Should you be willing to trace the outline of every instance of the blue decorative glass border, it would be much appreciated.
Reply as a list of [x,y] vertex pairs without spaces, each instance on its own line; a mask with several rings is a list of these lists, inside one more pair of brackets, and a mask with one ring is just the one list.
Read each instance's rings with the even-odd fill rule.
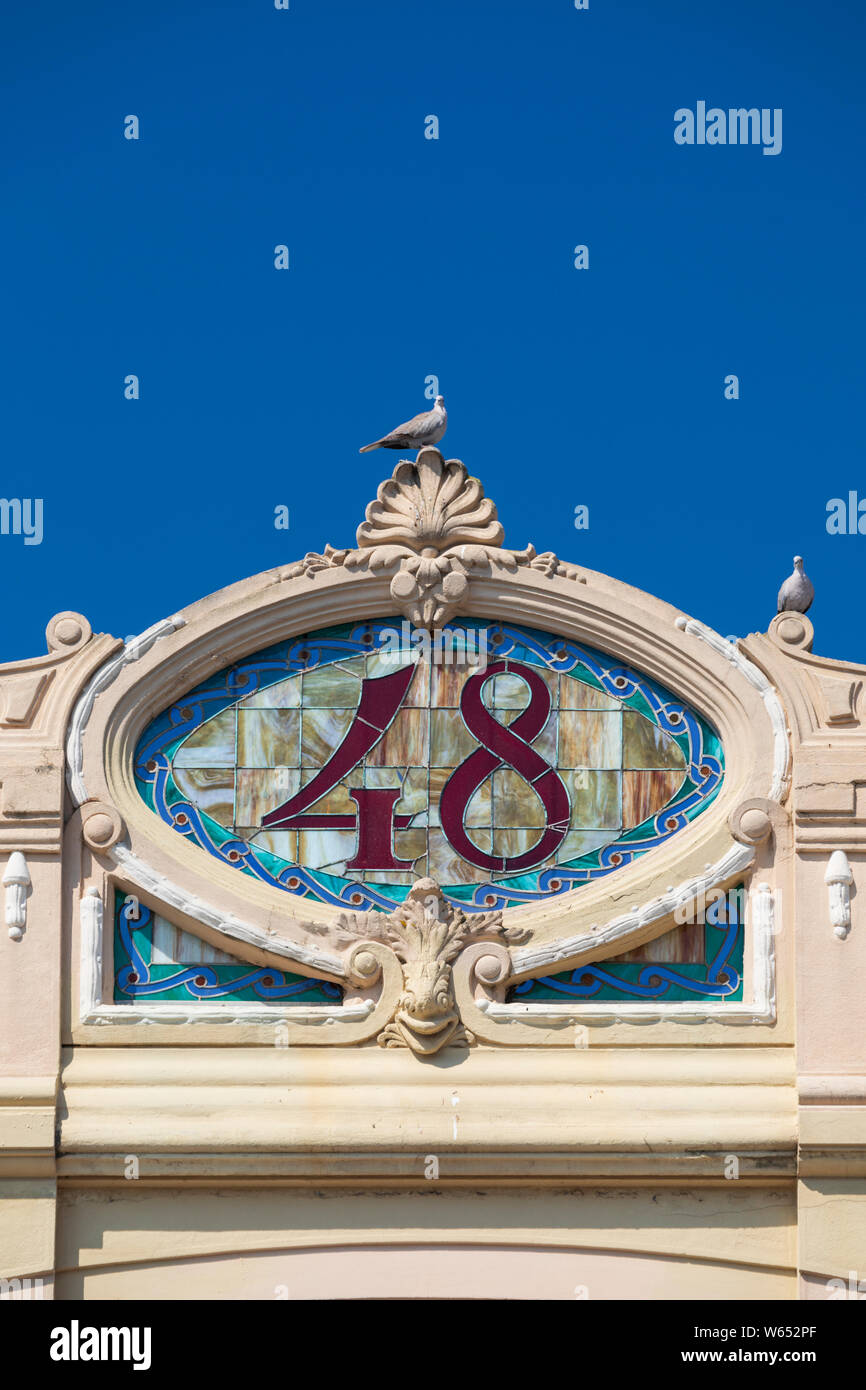
[[672,1002],[697,998],[741,1001],[743,996],[744,918],[745,889],[742,885],[729,892],[725,900],[713,903],[705,912],[704,963],[628,962],[613,960],[581,966],[573,971],[538,977],[521,982],[509,992],[509,1001],[537,1002],[565,997],[597,1002],[619,1000]]
[[155,1002],[200,1001],[333,1003],[342,1002],[343,992],[337,984],[268,968],[252,967],[244,961],[197,964],[152,964],[154,914],[143,904],[128,904],[126,895],[116,890],[114,910],[114,1002],[147,999]]
[[[210,677],[152,721],[141,737],[135,753],[135,779],[145,803],[170,826],[223,863],[290,893],[353,910],[390,910],[407,896],[409,885],[363,883],[294,865],[226,830],[184,797],[171,776],[171,761],[181,743],[208,720],[232,704],[300,672],[378,650],[385,642],[393,643],[394,618],[322,629],[272,646]],[[471,912],[491,911],[555,896],[612,872],[667,841],[708,806],[722,785],[724,764],[721,743],[709,724],[656,682],[596,650],[540,630],[469,618],[447,625],[447,630],[486,629],[489,660],[511,657],[553,672],[570,674],[642,714],[677,742],[686,759],[687,775],[676,797],[654,816],[605,847],[549,869],[479,884],[442,885],[446,896]]]

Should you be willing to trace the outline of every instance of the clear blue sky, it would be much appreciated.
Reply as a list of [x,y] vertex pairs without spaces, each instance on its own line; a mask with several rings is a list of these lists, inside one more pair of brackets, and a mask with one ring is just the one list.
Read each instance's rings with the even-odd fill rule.
[[[97,629],[125,636],[235,579],[353,538],[365,505],[400,455],[358,455],[359,446],[425,407],[424,377],[437,373],[451,417],[443,448],[477,473],[498,505],[510,546],[534,544],[658,594],[727,635],[766,628],[796,551],[816,585],[816,652],[866,661],[861,593],[866,537],[826,534],[827,499],[866,489],[860,392],[864,362],[863,70],[866,9],[854,0],[592,1],[586,13],[563,0],[294,0],[284,13],[269,0],[140,0],[137,4],[47,1],[2,7],[3,263],[4,268],[3,497],[44,498],[43,544],[0,535],[4,590],[3,661],[44,652],[44,624],[57,609],[82,610]],[[673,112],[697,104],[783,108],[783,150],[675,145]],[[590,246],[590,270],[573,269],[575,244]],[[274,270],[276,244],[290,246],[291,270]],[[573,529],[577,503],[590,506],[590,531]],[[126,374],[140,376],[141,399],[124,400]],[[276,505],[290,506],[291,530],[274,530]],[[123,139],[125,115],[140,117],[140,140]],[[723,399],[726,374],[739,375],[740,400]],[[440,140],[424,140],[426,115],[440,117]]]

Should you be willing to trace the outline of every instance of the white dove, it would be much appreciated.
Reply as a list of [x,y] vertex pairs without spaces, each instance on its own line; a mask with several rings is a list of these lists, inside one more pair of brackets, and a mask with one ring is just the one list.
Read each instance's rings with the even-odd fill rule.
[[404,449],[419,449],[425,446],[438,444],[444,435],[447,427],[447,413],[445,409],[443,395],[436,396],[434,407],[429,411],[420,413],[408,421],[400,425],[380,439],[361,448],[359,452],[363,453],[379,448]]
[[805,613],[812,604],[814,597],[814,588],[811,582],[804,572],[802,556],[795,556],[793,561],[794,565],[794,571],[784,582],[779,591],[778,597],[777,612],[790,611]]

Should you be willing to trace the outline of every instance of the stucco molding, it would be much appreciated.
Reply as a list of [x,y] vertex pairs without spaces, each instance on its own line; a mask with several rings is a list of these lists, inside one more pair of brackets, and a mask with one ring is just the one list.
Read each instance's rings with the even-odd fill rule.
[[[123,1177],[123,1154],[141,1155],[143,1173],[172,1183],[195,1175],[212,1182],[221,1175],[312,1180],[325,1177],[342,1183],[410,1178],[425,1186],[425,1155],[438,1154],[442,1181],[515,1178],[522,1182],[593,1177],[616,1179],[699,1173],[725,1184],[724,1155],[739,1154],[749,1175],[794,1174],[796,1159],[796,1093],[792,1049],[747,1046],[685,1047],[672,1065],[652,1047],[522,1050],[475,1049],[458,1062],[443,1052],[420,1067],[409,1049],[349,1048],[337,1064],[319,1049],[183,1047],[178,1036],[166,1048],[82,1047],[64,1053],[61,1170],[64,1179]],[[125,1109],[122,1142],[116,1126],[119,1097]],[[238,1144],[238,1115],[243,1117],[243,1145]]]
[[766,634],[754,633],[739,642],[740,650],[760,667],[779,690],[785,703],[792,736],[796,743],[807,741],[811,735],[823,729],[831,730],[836,742],[864,747],[863,702],[866,685],[866,665],[817,656],[813,653],[814,629],[808,617],[801,613],[783,612],[773,619]]
[[783,798],[789,784],[790,750],[787,723],[784,710],[775,689],[761,670],[736,645],[696,620],[681,616],[676,619],[677,628],[697,637],[718,652],[736,668],[760,694],[772,726],[774,754],[773,777],[768,796],[770,800],[778,801]]

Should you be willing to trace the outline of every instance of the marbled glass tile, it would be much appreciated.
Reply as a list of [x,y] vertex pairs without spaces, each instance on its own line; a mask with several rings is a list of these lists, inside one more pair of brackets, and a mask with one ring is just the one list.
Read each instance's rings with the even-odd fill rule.
[[568,792],[572,809],[571,826],[575,829],[619,829],[622,822],[622,777],[619,771],[588,769],[564,771],[560,774]]
[[521,827],[542,830],[546,823],[546,813],[540,797],[522,777],[511,769],[506,768],[497,771],[492,775],[493,789],[493,824],[498,827]]
[[[299,770],[279,767],[270,769],[237,769],[237,782],[235,820],[238,825],[260,825],[264,816],[283,802],[299,788]],[[220,822],[231,825],[231,821]]]
[[655,962],[673,964],[692,964],[702,962],[704,957],[705,924],[699,923],[679,926],[631,951],[625,952],[611,959],[609,963],[626,962]]
[[[397,813],[415,814],[426,809],[428,802],[428,772],[426,767],[419,767],[406,769],[402,781],[402,795],[396,806]],[[381,770],[372,768],[367,771],[373,773]]]
[[251,837],[251,843],[292,863],[297,862],[298,850],[298,832],[281,830],[273,831],[259,831]]
[[357,810],[357,806],[350,796],[350,787],[345,783],[339,783],[336,787],[314,802],[309,809],[309,813],[317,815],[327,814],[331,815],[349,814],[354,815]]
[[621,729],[622,717],[620,713],[568,711],[562,710],[559,715],[559,765],[564,768],[620,769],[622,754]]
[[623,769],[685,769],[685,759],[675,740],[641,715],[633,711],[628,710],[623,713]]
[[463,818],[464,827],[491,827],[493,820],[492,799],[493,777],[487,777],[483,783],[477,789],[469,800]]
[[190,736],[178,749],[173,759],[173,766],[195,768],[214,767],[229,768],[235,764],[236,743],[235,726],[236,717],[234,709],[228,709],[211,718]]
[[676,793],[683,780],[683,772],[641,771],[624,771],[623,776],[623,825],[625,829],[638,825],[664,808]]
[[400,710],[377,745],[367,756],[367,765],[371,767],[380,766],[394,766],[398,767],[425,766],[427,761],[428,711],[414,708]]
[[222,825],[230,826],[234,818],[234,771],[230,768],[208,768],[198,769],[175,767],[175,781],[180,791],[192,804]]
[[306,707],[319,707],[339,709],[352,709],[356,707],[360,698],[361,686],[360,673],[356,674],[335,665],[323,667],[303,674],[302,681],[302,704]]
[[[473,883],[483,883],[489,878],[489,871],[475,866],[458,857],[440,829],[432,828],[428,833],[428,873],[440,882],[444,882],[447,875],[450,882]],[[489,830],[473,829],[470,834],[470,838],[475,845],[484,852],[490,853],[491,834]]]
[[396,829],[393,833],[393,842],[394,854],[397,859],[414,861],[424,856],[427,851],[427,835],[425,829],[411,828],[404,830]]
[[273,709],[298,707],[301,702],[301,688],[302,676],[294,675],[278,683],[261,690],[247,697],[240,702],[239,708],[258,708]]
[[566,835],[556,856],[557,862],[564,863],[580,858],[609,844],[613,843],[618,837],[618,827],[607,830],[570,830]]
[[429,762],[431,768],[454,768],[459,764],[478,747],[477,741],[470,732],[457,712],[451,710],[433,709],[430,714],[430,739]]
[[532,828],[512,827],[502,828],[495,826],[492,833],[492,851],[495,856],[513,857],[520,856],[533,849],[541,841],[542,833],[539,828]]
[[324,870],[337,874],[343,874],[346,870],[346,862],[354,857],[356,844],[356,835],[353,830],[303,830],[299,832],[299,858],[301,863],[310,868]]
[[295,709],[257,709],[240,709],[237,714],[238,726],[238,767],[269,769],[281,766],[298,767],[300,715]]
[[431,707],[435,709],[455,708],[459,706],[463,684],[471,673],[468,669],[454,666],[433,665],[431,669]]
[[560,680],[560,705],[562,709],[617,711],[622,708],[620,701],[604,692],[568,675],[561,675]]
[[486,683],[483,693],[484,702],[487,707],[498,711],[505,710],[523,710],[530,703],[531,693],[526,682],[516,675],[501,672]]
[[304,707],[301,716],[300,762],[302,766],[320,768],[325,764],[333,751],[343,740],[354,718],[354,711],[350,709],[310,708]]

